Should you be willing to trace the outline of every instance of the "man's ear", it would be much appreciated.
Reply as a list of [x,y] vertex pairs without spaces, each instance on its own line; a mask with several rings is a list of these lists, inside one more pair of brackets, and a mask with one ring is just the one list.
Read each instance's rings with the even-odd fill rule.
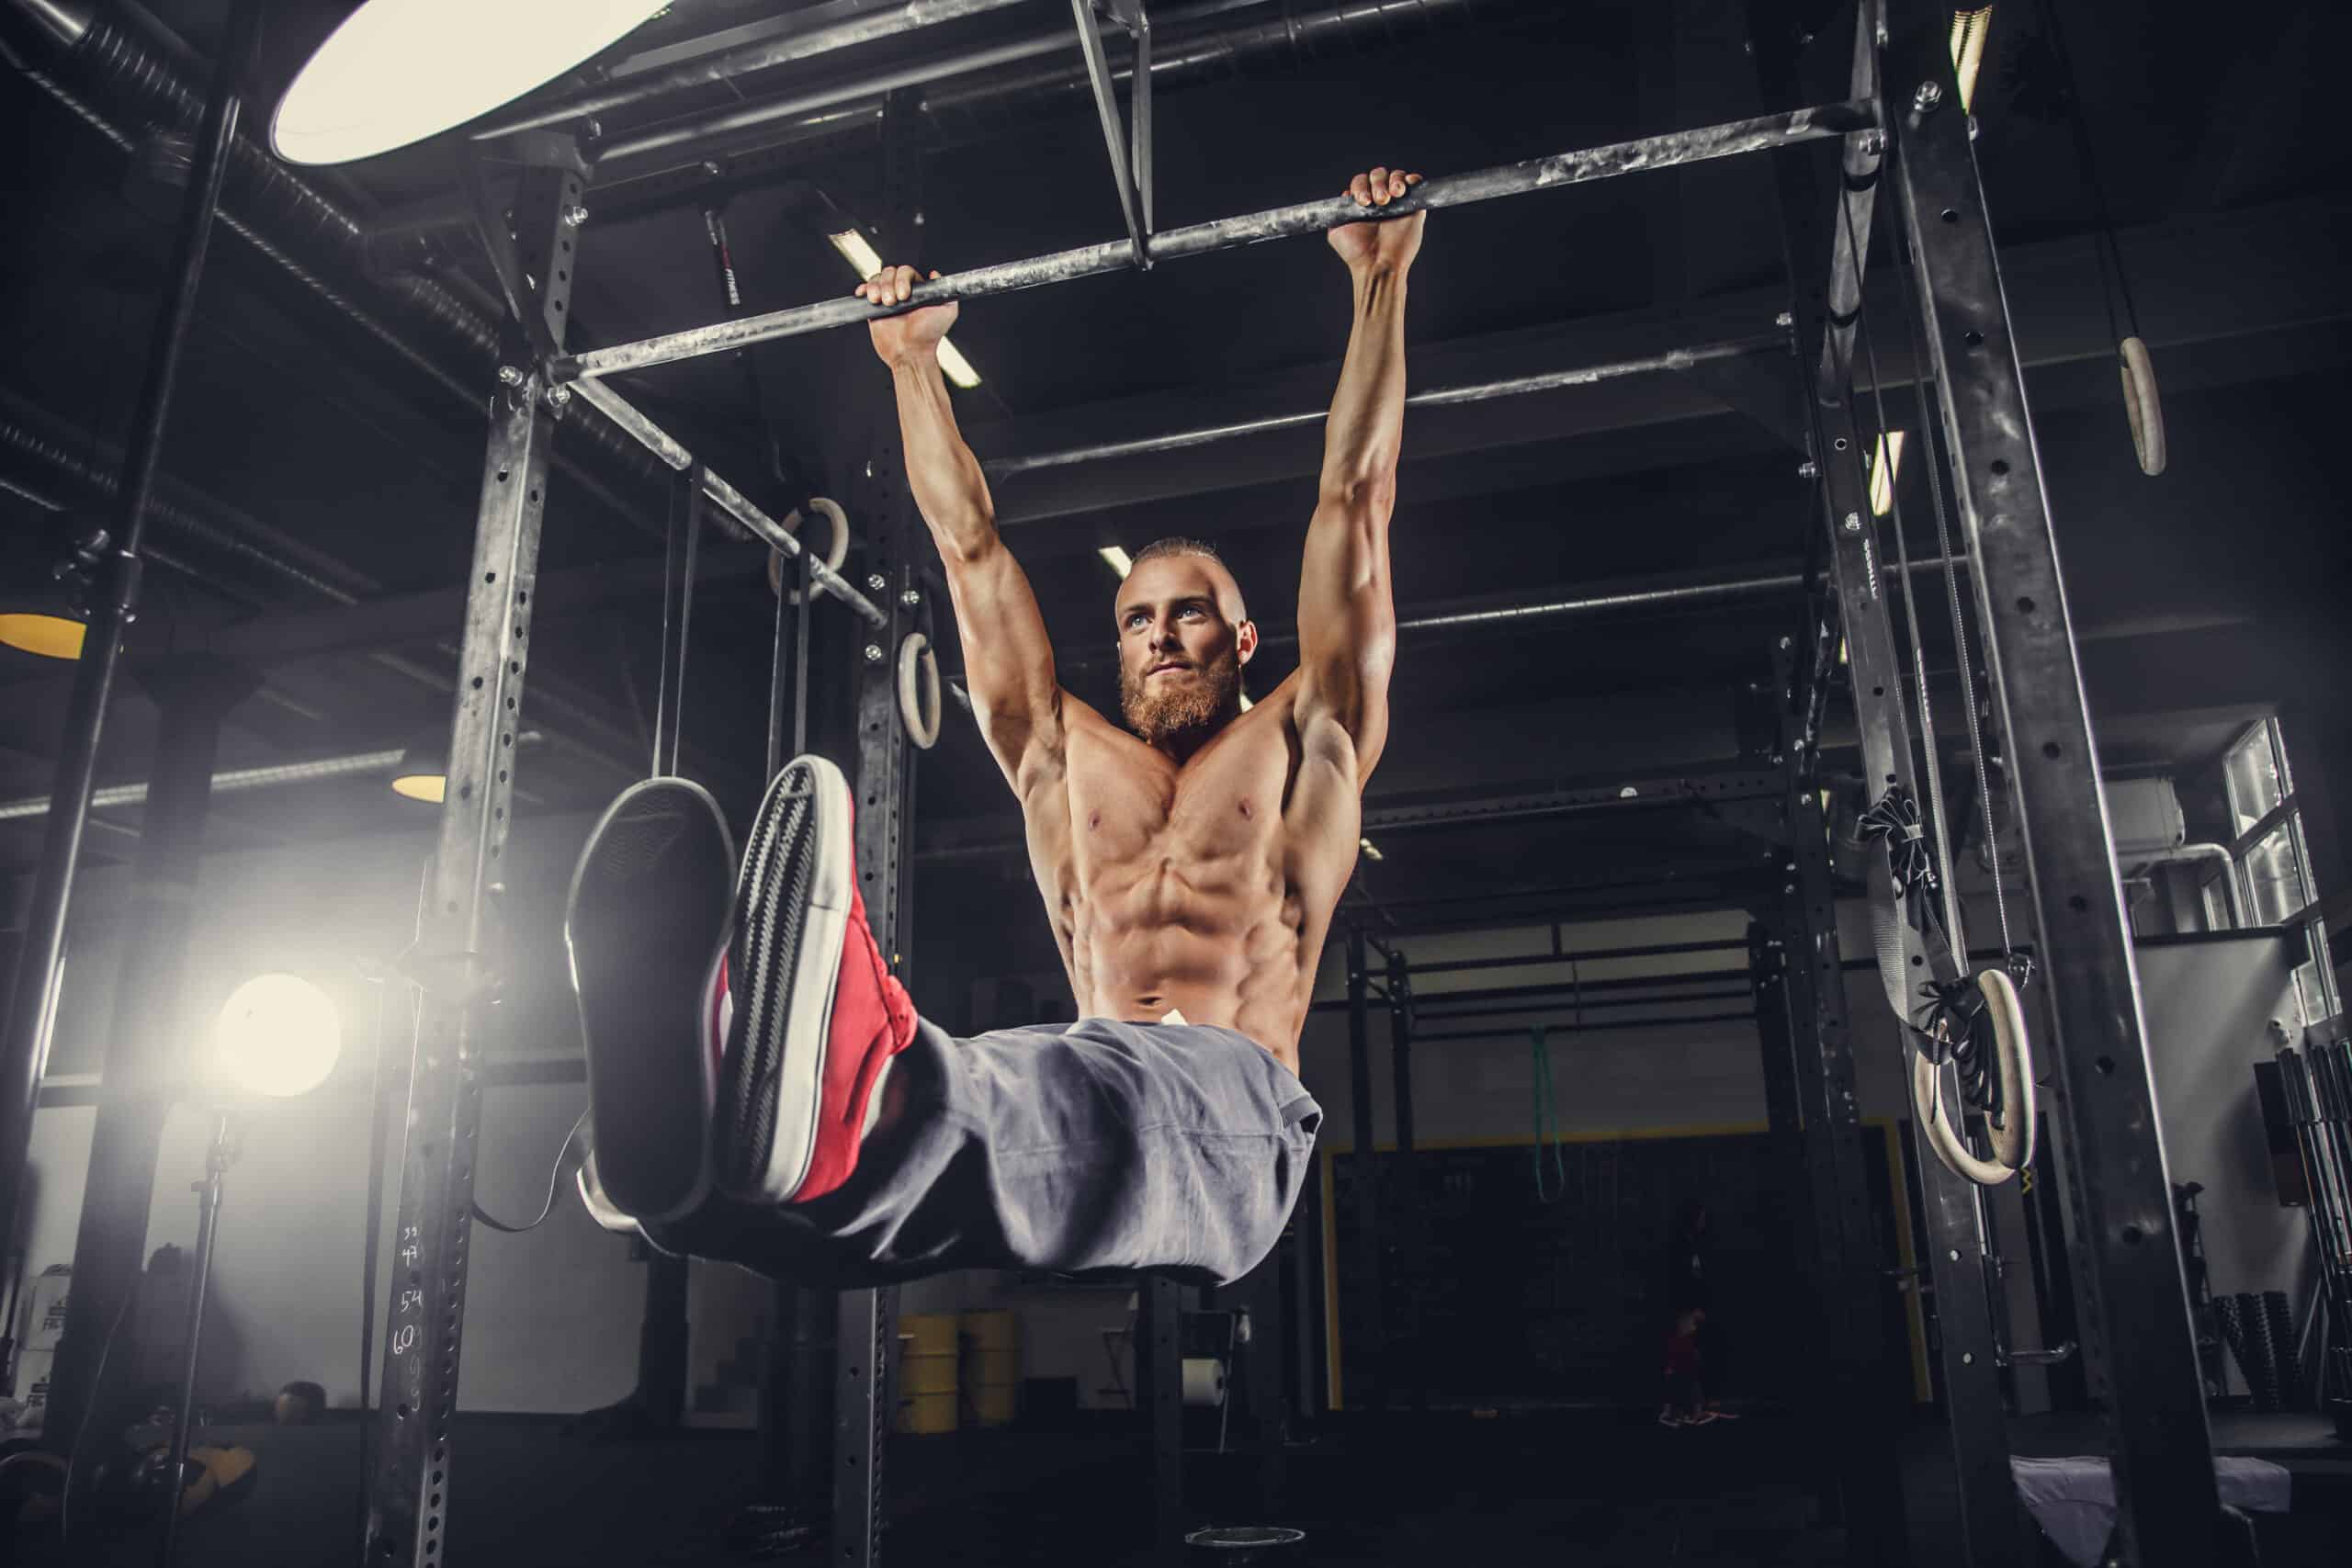
[[1245,619],[1237,625],[1236,632],[1238,662],[1247,664],[1253,656],[1259,642],[1259,633],[1255,621]]

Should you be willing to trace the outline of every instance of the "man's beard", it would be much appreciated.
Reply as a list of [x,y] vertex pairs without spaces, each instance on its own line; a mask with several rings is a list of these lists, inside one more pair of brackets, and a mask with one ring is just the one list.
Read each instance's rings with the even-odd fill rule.
[[1194,667],[1198,681],[1172,683],[1154,692],[1147,680],[1123,663],[1120,679],[1122,713],[1130,728],[1148,744],[1187,750],[1202,741],[1238,714],[1241,675],[1238,653],[1230,650],[1215,661]]

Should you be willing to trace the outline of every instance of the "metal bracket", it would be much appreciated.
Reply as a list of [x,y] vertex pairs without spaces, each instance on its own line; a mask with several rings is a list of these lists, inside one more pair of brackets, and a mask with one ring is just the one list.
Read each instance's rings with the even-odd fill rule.
[[556,169],[586,178],[592,168],[572,134],[545,130],[526,130],[513,132],[495,140],[473,143],[478,153],[491,161]]
[[1151,28],[1143,0],[1104,0],[1109,10],[1128,32],[1135,45],[1135,66],[1131,87],[1134,118],[1131,134],[1122,118],[1108,62],[1096,27],[1091,0],[1071,0],[1073,15],[1136,267],[1146,270],[1152,265],[1148,243],[1153,231]]
[[525,268],[517,254],[505,210],[489,186],[482,159],[468,148],[458,152],[459,175],[470,205],[474,229],[491,264],[512,321],[518,327],[534,358],[542,363],[557,357],[561,350],[548,322],[537,281]]

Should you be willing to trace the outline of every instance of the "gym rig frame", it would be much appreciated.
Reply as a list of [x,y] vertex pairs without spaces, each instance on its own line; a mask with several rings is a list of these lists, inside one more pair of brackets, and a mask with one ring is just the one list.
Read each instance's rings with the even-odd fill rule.
[[[2208,1562],[2217,1509],[2211,1450],[2126,923],[2016,346],[1949,50],[1950,8],[1922,0],[1862,0],[1845,101],[1430,181],[1390,215],[1837,137],[1843,176],[1833,198],[1792,159],[1776,159],[1792,261],[1797,296],[1786,327],[1824,531],[1804,625],[1775,649],[1776,766],[1743,793],[1776,812],[1788,851],[1779,908],[1758,910],[1751,959],[1772,1127],[1801,1150],[1815,1234],[1830,1389],[1816,1417],[1857,1561],[1897,1561],[1904,1551],[1891,1412],[1869,1391],[1883,1280],[1870,1234],[1826,838],[1815,773],[1824,705],[1844,647],[1871,773],[1907,785],[1915,764],[1871,525],[1860,443],[1844,438],[1871,226],[1884,173],[1918,278],[1914,307],[1933,390],[2028,860],[2070,1221],[2068,1247],[2094,1390],[2106,1406],[2124,1561],[2143,1566]],[[485,920],[509,827],[545,486],[555,425],[575,396],[675,469],[687,533],[711,516],[797,560],[804,593],[835,597],[855,615],[857,847],[868,913],[894,966],[907,953],[913,775],[889,652],[927,619],[917,531],[888,444],[868,454],[865,593],[604,383],[607,375],[870,319],[864,304],[834,299],[575,355],[562,345],[585,163],[561,127],[517,143],[536,150],[509,219],[476,209],[511,314],[494,385],[451,732],[450,777],[411,977],[421,988],[368,1504],[366,1562],[434,1568],[445,1551],[487,1006],[496,979]],[[0,1213],[13,1213],[39,1089],[46,1017],[121,628],[135,609],[141,518],[237,115],[235,48],[216,75],[132,443],[133,464],[69,717],[0,1074]],[[1975,1191],[1922,1159],[1967,1562],[2008,1560],[2010,1491]],[[1130,136],[1083,0],[1073,3],[1128,232],[1123,240],[921,284],[909,310],[1319,231],[1362,215],[1328,200],[1153,233],[1148,70],[1139,73]],[[855,1568],[878,1562],[895,1292],[845,1292],[836,1302],[831,1561]],[[1157,1453],[1152,1486],[1164,1543],[1177,1506],[1176,1287],[1147,1280],[1137,1345]],[[1367,1048],[1370,937],[1348,943],[1359,1147],[1372,1147]],[[1387,954],[1401,1151],[1411,1148],[1409,965]],[[1775,33],[1759,4],[1754,45],[1767,94],[1791,97],[1798,39]],[[789,658],[780,617],[770,763],[780,760],[786,664],[805,694],[807,613]],[[1113,12],[1143,49],[1150,28],[1140,0],[1114,0]],[[665,695],[684,654],[684,605],[673,601],[676,637],[664,637]],[[1559,377],[1468,389],[1467,400],[1564,384]]]

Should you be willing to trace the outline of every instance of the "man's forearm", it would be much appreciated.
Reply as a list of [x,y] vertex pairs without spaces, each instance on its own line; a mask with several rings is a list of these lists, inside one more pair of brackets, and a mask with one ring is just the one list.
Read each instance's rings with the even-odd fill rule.
[[1344,492],[1393,479],[1400,447],[1406,391],[1404,320],[1406,276],[1402,269],[1373,265],[1352,272],[1355,319],[1327,426],[1322,487],[1328,492]]
[[969,558],[989,547],[996,539],[992,503],[980,464],[962,437],[936,361],[926,358],[895,360],[890,367],[899,420],[905,465],[910,489],[943,554]]

